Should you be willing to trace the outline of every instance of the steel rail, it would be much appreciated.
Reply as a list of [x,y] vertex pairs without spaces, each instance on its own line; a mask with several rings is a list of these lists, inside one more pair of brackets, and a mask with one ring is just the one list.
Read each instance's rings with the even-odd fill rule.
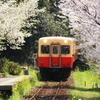
[[[54,100],[55,100],[56,97],[58,92],[59,92],[59,91],[61,87],[62,86],[59,86],[57,89],[55,94],[53,98],[51,99]],[[62,80],[59,84],[60,85],[62,84]]]
[[42,86],[33,96],[29,99],[27,100],[32,100],[43,88],[45,86]]
[[[56,98],[59,91],[61,87],[62,82],[63,81],[59,82],[58,86],[59,86],[56,91],[52,99],[50,100],[55,100],[55,98]],[[45,86],[42,86],[33,96],[29,99],[27,100],[32,100],[43,88]]]

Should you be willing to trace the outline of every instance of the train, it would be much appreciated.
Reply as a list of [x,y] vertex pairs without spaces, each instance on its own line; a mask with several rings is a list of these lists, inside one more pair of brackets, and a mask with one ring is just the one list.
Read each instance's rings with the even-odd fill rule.
[[70,76],[71,70],[75,61],[76,61],[77,57],[77,52],[78,50],[76,48],[77,44],[77,40],[76,39],[71,37],[55,36],[51,36],[47,37],[41,37],[38,42],[38,66],[40,70],[40,74],[43,79],[51,79],[64,80]]

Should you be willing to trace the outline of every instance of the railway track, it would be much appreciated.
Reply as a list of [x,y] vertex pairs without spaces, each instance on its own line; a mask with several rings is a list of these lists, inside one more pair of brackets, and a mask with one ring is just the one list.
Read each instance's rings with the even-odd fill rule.
[[[55,85],[51,86],[53,85],[50,86],[49,85],[51,83],[46,83],[46,85],[44,85],[36,91],[34,95],[27,100],[44,100],[49,99],[47,100],[51,99],[49,100],[55,100],[57,96],[58,92],[59,92],[62,85],[62,81],[60,82],[59,82],[54,86]],[[41,94],[41,90],[42,92],[46,89],[44,88],[48,88],[48,85],[49,87],[49,91],[52,91],[53,92],[53,96],[52,94],[51,96],[52,93],[48,92],[45,93],[45,92]]]
[[74,83],[72,77],[71,77],[69,78],[67,79],[69,80],[62,82],[64,81],[56,82],[48,82],[50,81],[46,82],[42,81],[42,82],[44,85],[40,87],[34,88],[31,89],[30,93],[24,96],[21,100],[68,100],[69,97],[68,96],[69,91],[71,91],[70,85],[74,85]]

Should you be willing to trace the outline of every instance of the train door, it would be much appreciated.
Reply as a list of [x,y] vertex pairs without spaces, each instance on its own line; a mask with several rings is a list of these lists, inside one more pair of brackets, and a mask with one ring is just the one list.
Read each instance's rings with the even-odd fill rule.
[[50,49],[50,67],[53,68],[59,68],[61,65],[61,59],[60,48],[60,44],[51,44]]

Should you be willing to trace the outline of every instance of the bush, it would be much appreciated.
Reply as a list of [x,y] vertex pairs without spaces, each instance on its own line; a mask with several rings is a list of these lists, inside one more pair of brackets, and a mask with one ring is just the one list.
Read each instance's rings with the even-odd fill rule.
[[9,74],[11,74],[16,75],[20,73],[21,72],[21,68],[19,64],[14,62],[9,62],[9,70],[8,68]]
[[3,58],[2,61],[2,70],[4,73],[13,74],[11,75],[16,75],[20,74],[21,70],[21,66],[19,64],[12,61],[8,61],[10,60],[6,58]]
[[0,72],[2,72],[2,60],[0,58]]

